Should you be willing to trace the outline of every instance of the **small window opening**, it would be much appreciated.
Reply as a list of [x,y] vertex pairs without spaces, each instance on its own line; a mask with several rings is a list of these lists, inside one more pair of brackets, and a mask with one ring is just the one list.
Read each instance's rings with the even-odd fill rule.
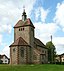
[[13,52],[15,52],[15,48],[14,47]]
[[19,30],[20,32],[20,29]]

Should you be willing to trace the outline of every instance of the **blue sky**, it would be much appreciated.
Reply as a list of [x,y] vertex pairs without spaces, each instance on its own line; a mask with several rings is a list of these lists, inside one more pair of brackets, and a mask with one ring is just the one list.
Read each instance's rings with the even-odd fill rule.
[[26,14],[27,12],[27,17],[31,19],[35,27],[35,37],[39,38],[45,45],[49,40],[50,42],[50,38],[51,34],[53,36],[53,40],[52,40],[54,44],[56,47],[57,54],[61,54],[64,53],[64,0],[0,0],[0,54],[7,54],[5,55],[9,56],[9,46],[14,40],[14,30],[13,28],[15,24],[16,24],[18,20],[22,19],[23,6],[25,6]]

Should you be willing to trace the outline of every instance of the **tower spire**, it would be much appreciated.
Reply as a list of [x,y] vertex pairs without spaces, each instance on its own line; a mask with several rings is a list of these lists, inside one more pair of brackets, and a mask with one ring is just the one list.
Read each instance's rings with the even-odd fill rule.
[[24,22],[27,18],[27,16],[25,10],[25,6],[23,6],[23,8],[22,19]]
[[52,41],[52,34],[51,36],[51,43]]

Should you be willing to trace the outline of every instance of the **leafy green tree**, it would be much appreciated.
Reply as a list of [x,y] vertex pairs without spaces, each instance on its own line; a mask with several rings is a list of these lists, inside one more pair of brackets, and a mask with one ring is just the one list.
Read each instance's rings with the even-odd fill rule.
[[52,63],[55,62],[55,57],[56,53],[54,44],[50,41],[46,43],[46,47],[48,48],[48,62]]

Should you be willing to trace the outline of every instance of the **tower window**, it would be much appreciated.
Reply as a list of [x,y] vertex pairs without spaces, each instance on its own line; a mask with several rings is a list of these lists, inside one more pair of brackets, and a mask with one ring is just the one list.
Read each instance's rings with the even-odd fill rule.
[[20,29],[19,30],[20,32]]
[[23,28],[19,28],[19,31],[23,31],[25,29]]
[[23,29],[24,31],[24,28]]

